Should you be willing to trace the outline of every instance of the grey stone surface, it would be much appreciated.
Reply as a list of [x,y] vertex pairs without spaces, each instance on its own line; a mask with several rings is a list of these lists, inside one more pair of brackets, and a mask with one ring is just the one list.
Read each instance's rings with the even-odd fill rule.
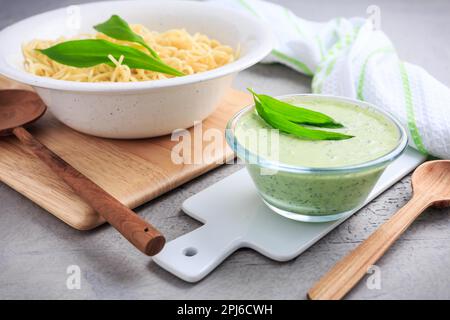
[[[308,288],[342,257],[355,247],[408,200],[411,195],[410,180],[408,176],[375,200],[296,259],[285,263],[274,262],[250,250],[241,250],[230,257],[209,276],[197,284],[185,283],[157,266],[150,259],[137,252],[110,227],[104,226],[90,232],[79,232],[67,226],[5,185],[0,183],[0,298],[7,299],[25,298],[30,299],[104,299],[108,298],[141,299],[215,299],[242,298],[265,299],[304,299]],[[348,299],[450,299],[450,223],[449,210],[430,209],[421,216],[377,264],[381,269],[381,290],[369,290],[363,281],[348,295]],[[278,1],[290,8],[297,14],[310,20],[324,20],[337,16],[364,15],[367,5],[374,3],[380,5],[382,16],[382,27],[392,39],[403,59],[422,65],[445,84],[450,86],[450,46],[448,39],[450,3],[445,1],[350,1],[303,1]],[[201,225],[182,213],[179,208],[185,199],[239,169],[239,166],[224,166],[152,201],[136,210],[144,217],[152,221],[170,240],[194,229]],[[274,95],[309,91],[310,79],[279,65],[258,65],[242,73],[236,79],[235,86],[241,89],[249,85]],[[33,14],[70,4],[88,1],[56,0],[0,0],[0,28]],[[82,272],[81,290],[66,289],[66,267],[73,264],[79,265]]]

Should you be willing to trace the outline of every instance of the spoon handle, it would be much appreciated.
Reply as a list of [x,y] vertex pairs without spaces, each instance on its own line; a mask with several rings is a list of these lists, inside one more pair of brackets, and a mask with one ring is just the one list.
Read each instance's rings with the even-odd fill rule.
[[426,198],[422,198],[418,196],[414,196],[411,200],[386,222],[382,225],[355,249],[341,260],[310,289],[307,295],[309,299],[316,300],[335,300],[342,299],[359,281],[367,272],[368,270],[388,249],[424,210],[430,205]]
[[97,212],[102,215],[104,219],[120,232],[123,236],[137,248],[144,253],[151,256],[156,254],[161,251],[165,243],[165,239],[163,235],[150,224],[138,216],[131,210],[116,199],[53,152],[43,145],[26,130],[22,127],[13,129],[13,134],[62,179],[88,204]]

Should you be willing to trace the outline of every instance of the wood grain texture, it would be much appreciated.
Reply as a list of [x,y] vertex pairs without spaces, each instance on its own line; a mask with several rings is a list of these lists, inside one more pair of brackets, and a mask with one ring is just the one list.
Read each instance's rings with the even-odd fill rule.
[[442,160],[426,162],[417,168],[412,177],[412,184],[414,192],[412,199],[386,222],[382,225],[355,249],[341,260],[308,291],[308,299],[319,300],[335,300],[342,299],[364,276],[370,267],[376,263],[392,245],[416,219],[426,209],[431,206],[446,207],[450,206],[450,161]]
[[[129,208],[134,208],[218,166],[226,160],[234,158],[234,153],[224,144],[215,154],[207,155],[199,164],[174,164],[171,160],[172,147],[179,142],[170,140],[170,136],[140,140],[116,140],[97,138],[79,133],[58,122],[51,114],[47,113],[44,117],[29,128],[30,132],[46,146],[75,168]],[[59,177],[43,164],[13,137],[7,137],[0,140],[0,180],[25,196],[74,228],[81,230],[88,230],[104,223],[104,219],[71,190]],[[244,93],[231,89],[213,114],[203,122],[203,132],[211,128],[220,130],[223,134],[227,121],[236,112],[251,102],[251,97]],[[24,88],[21,86],[0,78],[0,88]],[[203,149],[212,142],[204,141]]]
[[421,213],[425,210],[428,204],[414,198],[378,229],[353,251],[341,260],[323,277],[314,286],[308,293],[308,298],[314,300],[338,300],[343,298],[367,273],[370,267],[376,263],[416,218]]
[[92,208],[125,237],[130,242],[143,253],[152,256],[160,252],[165,244],[165,238],[160,232],[149,223],[138,216],[127,207],[113,197],[96,184],[74,168],[69,164],[34,138],[27,130],[22,127],[12,129],[12,133],[55,173],[69,186]]
[[12,129],[29,124],[36,121],[45,114],[47,108],[42,100],[33,92],[28,90],[9,89],[0,91],[0,136],[6,136],[11,134]]

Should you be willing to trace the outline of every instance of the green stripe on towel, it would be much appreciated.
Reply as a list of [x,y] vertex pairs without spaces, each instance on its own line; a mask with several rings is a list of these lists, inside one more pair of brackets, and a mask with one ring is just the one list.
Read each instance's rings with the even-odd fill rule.
[[[328,52],[326,56],[322,61],[326,61],[329,60],[325,67],[325,71],[323,78],[319,79],[314,77],[312,87],[313,93],[322,93],[322,86],[325,79],[330,75],[333,70],[339,56],[340,51],[346,48],[351,44],[352,44],[356,35],[355,31],[354,34],[347,34],[342,38],[338,40]],[[316,72],[316,77],[323,69],[324,65],[319,65],[319,66]],[[330,58],[334,56],[333,60]]]
[[373,56],[377,54],[384,53],[395,52],[395,50],[391,47],[382,47],[384,48],[379,48],[370,53],[367,57],[361,69],[361,70],[358,82],[357,93],[357,98],[364,101],[365,100],[363,95],[365,78],[366,76],[366,70],[368,62]]
[[408,127],[414,142],[419,151],[424,154],[428,154],[428,153],[423,144],[415,119],[414,112],[414,108],[412,100],[412,95],[408,75],[405,67],[403,62],[399,61],[399,67],[404,91],[405,101],[407,116]]
[[259,17],[258,13],[245,1],[243,0],[238,0],[239,3],[246,9],[251,12],[251,13],[257,17]]
[[285,61],[287,63],[291,64],[302,71],[305,75],[312,76],[313,72],[302,62],[279,51],[273,48],[272,53],[273,55],[281,60]]

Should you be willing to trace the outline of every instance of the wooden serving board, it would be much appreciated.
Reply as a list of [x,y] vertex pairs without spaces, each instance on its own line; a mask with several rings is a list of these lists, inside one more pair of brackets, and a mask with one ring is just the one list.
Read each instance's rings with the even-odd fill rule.
[[[29,128],[31,133],[52,150],[73,166],[130,208],[134,208],[216,167],[235,156],[225,143],[214,152],[208,152],[201,162],[194,164],[175,164],[171,159],[172,147],[178,143],[169,136],[140,140],[117,140],[97,138],[74,131],[56,120],[51,114],[47,113],[43,118]],[[5,137],[0,140],[0,180],[71,226],[80,230],[89,230],[103,223],[103,219],[86,204],[61,180],[13,137]],[[251,102],[250,95],[231,89],[214,113],[203,122],[203,131],[214,127],[224,132],[226,124],[233,114]],[[0,89],[25,87],[8,80],[0,78]],[[211,142],[203,141],[202,145],[205,149]],[[194,142],[190,153],[194,154]]]

